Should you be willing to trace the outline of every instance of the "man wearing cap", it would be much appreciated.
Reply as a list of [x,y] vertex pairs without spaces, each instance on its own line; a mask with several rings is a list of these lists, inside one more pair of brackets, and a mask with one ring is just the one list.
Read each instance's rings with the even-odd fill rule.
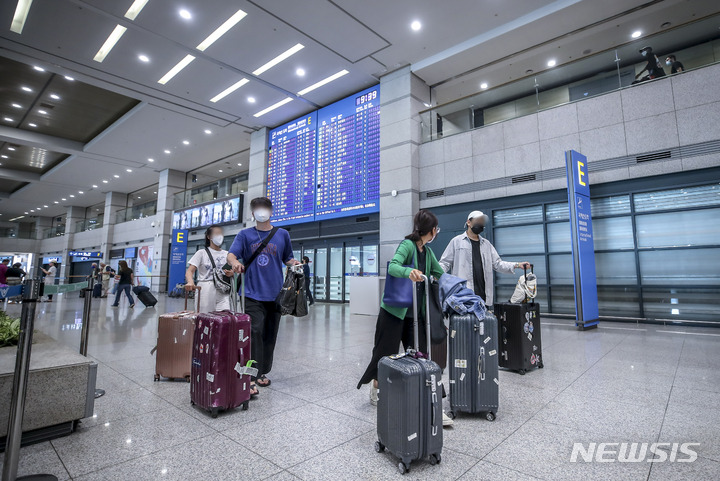
[[507,262],[502,260],[494,247],[490,242],[479,235],[484,230],[488,217],[480,211],[473,211],[468,216],[466,223],[466,232],[453,238],[448,245],[439,261],[444,271],[467,280],[467,287],[471,289],[484,300],[488,309],[492,309],[494,297],[493,270],[512,274],[516,268],[530,267],[529,262]]
[[[653,52],[652,47],[646,46],[639,50],[640,54],[648,60],[644,68],[635,76],[635,80],[633,83],[641,82],[665,76],[665,72],[657,56]],[[638,79],[646,70],[648,75],[638,80]]]

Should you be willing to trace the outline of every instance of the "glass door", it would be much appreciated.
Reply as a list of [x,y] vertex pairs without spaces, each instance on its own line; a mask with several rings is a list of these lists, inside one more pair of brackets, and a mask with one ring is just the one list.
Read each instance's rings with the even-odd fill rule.
[[358,245],[346,245],[345,266],[345,286],[344,301],[350,301],[350,295],[351,277],[356,276],[362,276],[362,248]]
[[[311,271],[314,275],[313,278],[315,291],[314,292],[316,301],[328,301],[327,274],[327,248],[318,248],[314,250],[314,256],[310,254],[313,252],[312,250],[305,251],[309,258],[310,256],[312,262],[311,267]],[[314,264],[314,270],[312,267]]]
[[329,283],[328,290],[329,296],[328,301],[343,301],[344,272],[343,253],[343,245],[330,247],[329,268]]

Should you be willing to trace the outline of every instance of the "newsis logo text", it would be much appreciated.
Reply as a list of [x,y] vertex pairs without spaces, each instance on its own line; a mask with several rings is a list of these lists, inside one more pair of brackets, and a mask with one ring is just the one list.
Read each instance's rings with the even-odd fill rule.
[[656,463],[669,462],[687,463],[694,462],[698,456],[692,446],[699,446],[700,443],[606,443],[574,443],[570,461],[574,463],[578,462],[615,463],[631,463],[652,462]]

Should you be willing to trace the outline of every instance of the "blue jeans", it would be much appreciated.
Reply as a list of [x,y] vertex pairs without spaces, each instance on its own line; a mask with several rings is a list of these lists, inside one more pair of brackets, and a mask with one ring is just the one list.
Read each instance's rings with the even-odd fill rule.
[[125,292],[129,300],[131,307],[135,303],[133,298],[131,294],[131,284],[123,284],[117,286],[117,290],[113,306],[118,306],[119,304],[120,298],[123,292]]

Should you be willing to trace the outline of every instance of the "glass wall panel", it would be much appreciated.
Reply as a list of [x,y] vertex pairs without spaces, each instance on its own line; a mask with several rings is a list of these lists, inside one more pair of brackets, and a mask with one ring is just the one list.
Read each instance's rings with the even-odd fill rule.
[[518,227],[506,227],[494,229],[494,245],[497,251],[502,255],[506,255],[520,253],[541,253],[545,251],[544,243],[543,224]]
[[549,256],[550,272],[550,283],[554,285],[563,284],[570,285],[574,285],[573,266],[572,256],[569,254],[555,254]]
[[366,245],[362,247],[362,272],[364,276],[376,276],[379,274],[378,267],[378,245]]
[[315,296],[316,300],[324,301],[328,299],[327,292],[327,248],[316,248],[315,263]]
[[598,286],[598,295],[599,311],[601,316],[634,317],[640,317],[640,298],[637,288],[623,288],[603,286]]
[[497,210],[493,212],[493,220],[494,226],[512,225],[532,223],[535,222],[542,222],[543,220],[542,206],[530,206],[532,207],[527,207],[512,209]]
[[670,247],[700,245],[715,245],[720,244],[720,209],[705,209],[703,210],[643,215],[636,216],[638,247]]
[[635,253],[632,251],[628,252],[596,253],[596,276],[598,285],[635,285],[637,282],[637,276],[635,260]]
[[574,286],[553,286],[550,291],[552,298],[552,312],[559,314],[575,314]]
[[652,192],[635,194],[634,197],[634,203],[636,212],[644,212],[662,210],[701,207],[716,205],[720,205],[720,185],[714,184],[704,186],[683,188]]
[[710,286],[720,286],[720,248],[713,249],[678,249],[639,252],[641,278],[643,285],[687,286],[685,285]]
[[361,261],[361,247],[358,245],[346,245],[345,260],[345,269],[344,274],[346,278],[345,287],[344,300],[349,301],[350,299],[350,287],[351,281],[350,277],[361,275],[362,266]]
[[329,300],[336,301],[343,301],[343,280],[344,276],[343,253],[343,246],[330,248],[329,281]]
[[[514,291],[514,287],[508,286],[498,286],[495,291],[495,303],[508,302]],[[538,293],[535,302],[540,305],[541,313],[544,313],[548,312],[548,304],[547,287],[538,287]]]
[[569,220],[569,207],[567,202],[562,203],[550,204],[545,206],[546,212],[546,221]]
[[569,222],[562,222],[560,223],[551,223],[547,224],[548,251],[551,252],[572,252],[571,237],[571,230]]
[[629,195],[622,195],[620,196],[614,196],[599,198],[595,198],[591,199],[591,212],[593,217],[597,217],[611,215],[619,215],[631,212]]
[[609,250],[634,249],[633,237],[632,220],[628,215],[621,217],[615,217],[609,218],[593,219],[594,250]]
[[[517,254],[512,256],[512,258],[503,259],[504,261],[517,262],[525,261],[530,262],[533,266],[534,272],[538,278],[538,285],[547,285],[547,275],[545,263],[545,256],[541,255],[532,256],[528,255]],[[515,285],[520,277],[523,273],[523,269],[516,269],[514,273],[510,274],[499,272],[495,272],[496,279],[498,284]]]
[[643,295],[645,317],[659,319],[696,320],[717,322],[720,309],[720,288],[644,288]]

